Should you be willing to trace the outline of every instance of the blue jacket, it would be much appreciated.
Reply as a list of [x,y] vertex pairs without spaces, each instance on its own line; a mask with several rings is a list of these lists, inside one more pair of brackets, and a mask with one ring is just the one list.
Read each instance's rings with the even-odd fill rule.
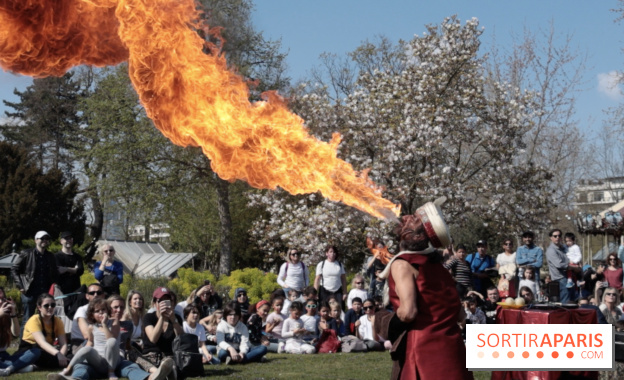
[[[483,273],[485,269],[495,267],[495,260],[490,256],[486,254],[482,260],[479,253],[474,253],[467,256],[466,259],[470,267],[472,273]],[[488,285],[492,284],[491,281],[483,280],[474,276],[473,277],[473,284],[476,291],[482,293],[487,289],[484,289],[484,283]]]
[[516,261],[518,265],[530,265],[536,268],[541,268],[543,263],[543,249],[535,245],[529,248],[525,245],[517,248],[516,255]]

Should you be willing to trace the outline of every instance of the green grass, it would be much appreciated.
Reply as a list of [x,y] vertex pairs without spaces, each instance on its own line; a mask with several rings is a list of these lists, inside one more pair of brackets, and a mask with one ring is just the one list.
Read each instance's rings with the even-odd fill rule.
[[[267,354],[268,361],[264,363],[252,363],[244,365],[230,365],[206,366],[206,379],[312,379],[355,379],[359,380],[376,379],[387,379],[390,375],[392,363],[387,352],[374,352],[370,353],[345,353],[306,355]],[[38,380],[45,379],[46,371],[40,371],[27,374],[19,374],[11,375],[9,379],[22,380]],[[490,378],[490,372],[474,372],[476,380],[485,380]],[[442,370],[440,378],[444,378],[443,368]]]

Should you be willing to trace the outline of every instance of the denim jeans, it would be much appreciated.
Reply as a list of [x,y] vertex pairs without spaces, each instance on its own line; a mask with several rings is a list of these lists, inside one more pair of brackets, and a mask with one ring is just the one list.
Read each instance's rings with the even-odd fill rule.
[[[258,345],[260,346],[251,347],[247,353],[241,363],[246,363],[250,362],[259,361],[267,352],[267,347],[263,345]],[[229,350],[220,349],[218,354],[218,358],[221,362],[225,362],[226,358],[230,356]]]
[[559,302],[566,303],[570,301],[570,295],[567,286],[567,279],[568,278],[564,277],[556,281],[559,283],[560,298]]
[[6,368],[13,365],[14,371],[12,372],[16,372],[29,365],[35,363],[41,354],[41,350],[38,348],[31,348],[25,351],[21,351],[15,352],[12,356],[5,351],[0,352],[0,368]]
[[[117,376],[123,377],[132,380],[143,380],[149,377],[149,373],[143,370],[135,363],[126,360],[122,360],[117,367],[115,372]],[[71,377],[75,379],[86,380],[102,378],[106,378],[108,374],[108,371],[101,372],[95,369],[95,368],[84,363],[79,363],[74,366]]]
[[36,310],[36,305],[37,297],[33,296],[33,297],[28,296],[22,293],[21,295],[21,299],[23,312],[23,316],[21,325],[21,329],[20,340],[23,335],[24,329],[25,324],[31,316],[35,314]]

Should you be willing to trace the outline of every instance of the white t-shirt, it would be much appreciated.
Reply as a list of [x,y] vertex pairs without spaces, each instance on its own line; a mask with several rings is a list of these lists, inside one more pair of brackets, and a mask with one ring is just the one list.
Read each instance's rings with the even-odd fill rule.
[[516,254],[514,251],[514,253],[510,255],[506,255],[505,253],[501,253],[497,255],[496,261],[501,267],[508,264],[512,264],[516,265]]
[[204,342],[207,340],[205,328],[200,324],[198,322],[195,327],[195,328],[190,327],[190,326],[185,320],[183,323],[183,330],[185,333],[192,334],[198,336],[198,341],[200,342]]
[[[341,276],[342,275],[346,274],[343,267],[337,260],[333,262],[329,262],[328,259],[320,262],[317,266],[316,271],[316,275],[321,275],[321,286],[330,292],[335,292],[339,290],[342,285]],[[347,289],[342,289],[344,293]]]
[[359,320],[360,322],[360,326],[358,327],[358,331],[362,340],[366,339],[371,340],[373,340],[373,327],[371,321],[368,320],[368,316],[366,315],[362,315]]
[[578,245],[575,244],[569,247],[568,246],[567,252],[566,254],[570,262],[571,263],[578,264],[582,261],[582,256],[580,248]]
[[308,339],[316,338],[318,335],[318,322],[320,318],[318,315],[311,316],[306,314],[301,316],[300,318],[303,322],[303,326],[307,331],[303,338]]
[[368,298],[368,294],[366,290],[354,288],[349,293],[347,301],[347,308],[350,309],[352,308],[352,302],[353,298],[358,297],[361,299],[362,303]]
[[79,318],[84,318],[86,321],[86,315],[88,307],[88,304],[82,306],[77,309],[72,322],[71,336],[71,340],[72,339],[86,340],[83,335],[80,329],[78,321]]
[[278,284],[284,288],[292,288],[301,291],[308,285],[309,279],[309,269],[301,261],[295,264],[291,263],[283,263],[280,269],[277,280]]

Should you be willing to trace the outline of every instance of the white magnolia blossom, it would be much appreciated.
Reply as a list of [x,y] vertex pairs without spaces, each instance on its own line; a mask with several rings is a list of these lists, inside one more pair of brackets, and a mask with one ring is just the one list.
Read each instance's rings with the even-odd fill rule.
[[[306,121],[311,133],[324,140],[329,140],[332,133],[338,131],[343,136],[338,155],[360,170],[369,169],[369,177],[385,188],[384,197],[401,204],[403,214],[412,213],[425,202],[444,196],[449,199],[443,208],[448,223],[461,225],[471,213],[476,213],[502,233],[515,232],[543,225],[551,203],[549,183],[552,173],[546,168],[518,163],[524,148],[523,138],[532,125],[538,111],[532,101],[532,94],[503,83],[488,83],[483,75],[484,58],[478,56],[480,32],[477,19],[468,20],[463,26],[454,18],[449,18],[438,27],[429,26],[427,34],[406,43],[403,70],[397,74],[378,70],[361,75],[355,88],[348,97],[332,105],[328,97],[316,91],[293,100],[293,107]],[[303,259],[316,264],[327,244],[337,245],[347,255],[362,256],[366,251],[365,236],[379,238],[392,245],[392,224],[378,221],[354,209],[328,201],[316,194],[293,197],[282,191],[255,193],[250,200],[252,205],[265,207],[270,217],[256,221],[252,233],[260,246],[272,255],[281,254],[286,246],[297,246],[307,254]]]

